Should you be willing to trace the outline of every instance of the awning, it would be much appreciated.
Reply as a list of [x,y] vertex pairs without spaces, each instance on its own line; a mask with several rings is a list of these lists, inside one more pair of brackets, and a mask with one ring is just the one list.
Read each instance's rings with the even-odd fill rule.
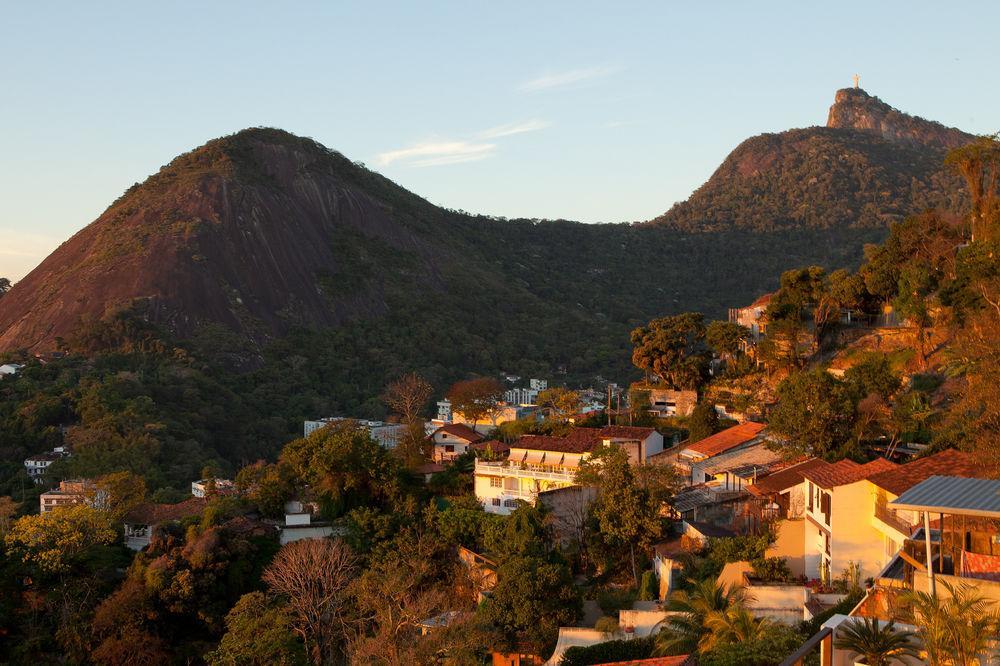
[[528,464],[541,464],[545,457],[545,452],[537,451],[528,451],[525,457],[524,462]]
[[906,491],[895,500],[887,504],[892,509],[1000,518],[1000,480],[942,476],[933,476]]

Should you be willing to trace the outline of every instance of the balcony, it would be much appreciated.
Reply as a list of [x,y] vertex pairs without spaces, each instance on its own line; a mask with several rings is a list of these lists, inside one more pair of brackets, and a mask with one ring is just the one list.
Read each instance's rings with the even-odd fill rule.
[[508,461],[500,461],[494,462],[477,460],[475,464],[475,473],[479,475],[539,479],[550,480],[568,483],[573,483],[575,479],[575,470],[559,469],[552,466],[512,463]]
[[909,538],[912,534],[915,526],[900,517],[894,510],[889,508],[884,498],[880,498],[876,501],[874,515],[878,520],[899,533],[905,538]]

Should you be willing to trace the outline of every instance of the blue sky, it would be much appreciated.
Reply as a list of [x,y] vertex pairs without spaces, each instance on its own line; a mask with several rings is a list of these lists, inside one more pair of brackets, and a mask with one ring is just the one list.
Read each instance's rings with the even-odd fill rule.
[[998,4],[989,2],[692,3],[482,2],[216,2],[24,2],[6,4],[0,26],[0,275],[19,278],[66,238],[96,218],[121,192],[189,148],[248,126],[274,126],[317,139],[440,205],[488,214],[614,222],[649,219],[687,197],[741,140],[760,133],[824,123],[834,92],[860,73],[863,88],[903,110],[982,134],[1000,129]]

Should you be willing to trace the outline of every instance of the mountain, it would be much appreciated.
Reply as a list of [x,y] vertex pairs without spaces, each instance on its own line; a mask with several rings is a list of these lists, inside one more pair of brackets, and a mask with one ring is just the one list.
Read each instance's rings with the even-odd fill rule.
[[901,112],[861,89],[839,89],[830,110],[827,125],[753,137],[740,144],[713,174],[687,201],[678,204],[651,222],[689,231],[719,231],[729,229],[769,230],[791,228],[884,227],[908,214],[936,207],[955,210],[961,203],[961,183],[957,175],[946,170],[942,163],[947,150],[971,140],[973,135]]
[[179,157],[114,202],[98,219],[63,244],[0,300],[0,350],[48,351],[61,345],[91,351],[119,344],[139,327],[150,326],[171,340],[190,340],[197,349],[225,349],[237,365],[258,365],[271,349],[319,363],[317,354],[336,355],[325,374],[352,378],[376,391],[385,375],[416,368],[442,379],[467,372],[563,373],[581,381],[598,373],[628,373],[628,330],[652,317],[692,309],[716,317],[774,287],[782,270],[814,262],[833,268],[858,264],[863,243],[881,240],[887,222],[926,205],[951,204],[956,180],[941,169],[942,146],[921,144],[920,123],[858,110],[857,92],[843,102],[838,92],[836,123],[873,126],[817,128],[756,137],[742,144],[692,198],[655,222],[630,225],[499,219],[453,212],[436,206],[312,140],[273,129],[249,129],[215,140]]

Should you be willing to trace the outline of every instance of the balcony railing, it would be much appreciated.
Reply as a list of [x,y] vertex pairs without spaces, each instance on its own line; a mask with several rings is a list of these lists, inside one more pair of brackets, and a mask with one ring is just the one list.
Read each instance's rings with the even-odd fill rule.
[[476,460],[475,471],[478,474],[488,475],[553,480],[571,482],[575,479],[575,471],[554,470],[550,467],[527,464],[512,463],[508,461],[494,462]]
[[908,538],[912,533],[915,526],[903,519],[892,509],[887,506],[887,502],[881,500],[876,502],[874,515],[881,521],[899,532]]

